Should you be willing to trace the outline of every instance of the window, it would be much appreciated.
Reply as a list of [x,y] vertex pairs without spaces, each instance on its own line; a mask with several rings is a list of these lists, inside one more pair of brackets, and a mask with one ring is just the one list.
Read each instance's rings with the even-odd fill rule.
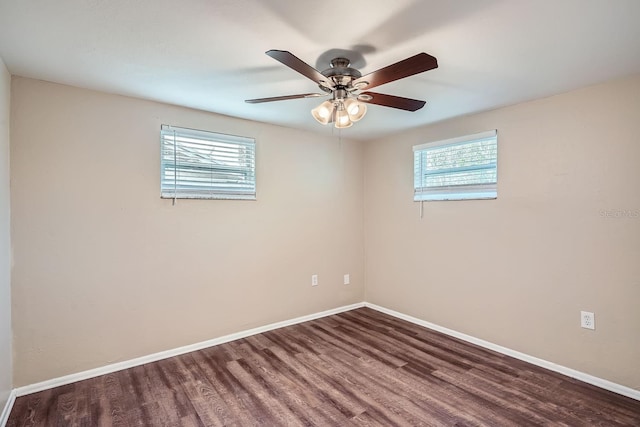
[[480,199],[493,199],[497,197],[497,130],[447,140],[414,146],[414,201],[453,200]]
[[255,176],[255,140],[248,138],[162,125],[161,132],[161,198],[236,199],[245,199],[256,200]]

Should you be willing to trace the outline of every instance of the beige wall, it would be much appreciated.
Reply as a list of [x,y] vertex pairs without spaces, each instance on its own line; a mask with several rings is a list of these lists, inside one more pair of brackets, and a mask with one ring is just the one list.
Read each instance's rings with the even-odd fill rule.
[[[13,77],[11,126],[14,345],[15,349],[15,387],[366,299],[373,302],[547,360],[640,389],[640,309],[640,194],[636,186],[640,182],[640,76],[455,120],[362,144],[167,105]],[[159,198],[159,126],[163,123],[256,137],[258,142],[258,201],[179,201],[177,206]],[[499,197],[496,201],[426,202],[423,220],[419,218],[419,204],[412,202],[412,145],[496,128],[499,132]],[[596,312],[596,332],[579,328],[579,310]],[[320,287],[309,287],[311,273],[320,274]],[[343,273],[351,273],[352,285],[341,285]]]
[[[76,372],[363,300],[363,173],[361,144],[172,106],[15,77],[12,86],[12,230],[14,238],[13,296],[15,361],[15,387]],[[159,132],[161,123],[257,138],[257,201],[225,201],[179,200],[177,206],[159,198]],[[319,287],[309,286],[312,273],[319,274]],[[351,285],[342,285],[344,273],[351,273]]]
[[[365,182],[366,300],[519,351],[640,390],[640,190],[640,75],[630,78],[472,116],[455,119],[365,144]],[[498,200],[490,201],[436,202],[424,203],[424,219],[419,218],[419,204],[412,201],[412,145],[489,130],[499,129]],[[579,310],[596,312],[596,332],[579,328]],[[630,217],[607,217],[607,212],[619,216],[621,210],[632,210]]]
[[0,57],[0,413],[4,407],[12,387],[12,340],[11,317],[11,291],[10,287],[11,269],[10,211],[9,175],[9,134],[10,112],[10,95],[11,77]]

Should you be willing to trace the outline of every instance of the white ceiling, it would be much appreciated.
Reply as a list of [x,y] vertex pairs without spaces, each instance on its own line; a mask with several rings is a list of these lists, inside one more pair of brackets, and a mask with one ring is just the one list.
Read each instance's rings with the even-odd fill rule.
[[243,118],[330,134],[333,127],[317,124],[308,112],[322,100],[304,99],[251,105],[243,99],[316,92],[314,83],[264,54],[269,49],[287,50],[321,71],[328,63],[316,63],[334,48],[355,51],[352,61],[365,74],[423,51],[437,57],[440,68],[375,88],[377,92],[427,100],[427,107],[413,113],[372,105],[366,117],[351,128],[342,131],[344,136],[362,140],[461,115],[534,99],[626,75],[640,72],[640,0],[352,0],[347,1],[257,0],[0,0],[0,54],[11,74],[170,103]]

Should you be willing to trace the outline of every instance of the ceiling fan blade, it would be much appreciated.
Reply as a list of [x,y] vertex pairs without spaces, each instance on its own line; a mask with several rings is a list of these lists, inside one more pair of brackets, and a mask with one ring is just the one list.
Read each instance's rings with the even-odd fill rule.
[[303,75],[316,83],[327,87],[331,87],[331,84],[329,80],[317,70],[287,51],[275,50],[268,50],[266,54],[292,69]]
[[436,58],[423,52],[411,57],[370,73],[355,80],[353,84],[355,86],[359,83],[367,82],[368,84],[363,86],[362,89],[368,89],[397,80],[427,71],[438,67]]
[[[427,102],[419,100],[371,92],[365,92],[359,95],[365,95],[361,98],[357,99],[362,102],[384,106],[409,111],[416,111],[422,108]],[[371,97],[370,100],[366,98]]]
[[292,95],[262,98],[245,100],[246,103],[260,103],[278,101],[307,98],[313,98],[325,96],[328,94],[312,93],[305,94]]

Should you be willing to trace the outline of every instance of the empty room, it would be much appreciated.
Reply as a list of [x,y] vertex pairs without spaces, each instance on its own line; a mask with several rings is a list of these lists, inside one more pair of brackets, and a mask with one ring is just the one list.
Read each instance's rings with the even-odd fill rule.
[[324,2],[281,0],[107,0],[0,0],[0,426],[427,426],[640,426],[640,24],[640,0],[427,0]]

